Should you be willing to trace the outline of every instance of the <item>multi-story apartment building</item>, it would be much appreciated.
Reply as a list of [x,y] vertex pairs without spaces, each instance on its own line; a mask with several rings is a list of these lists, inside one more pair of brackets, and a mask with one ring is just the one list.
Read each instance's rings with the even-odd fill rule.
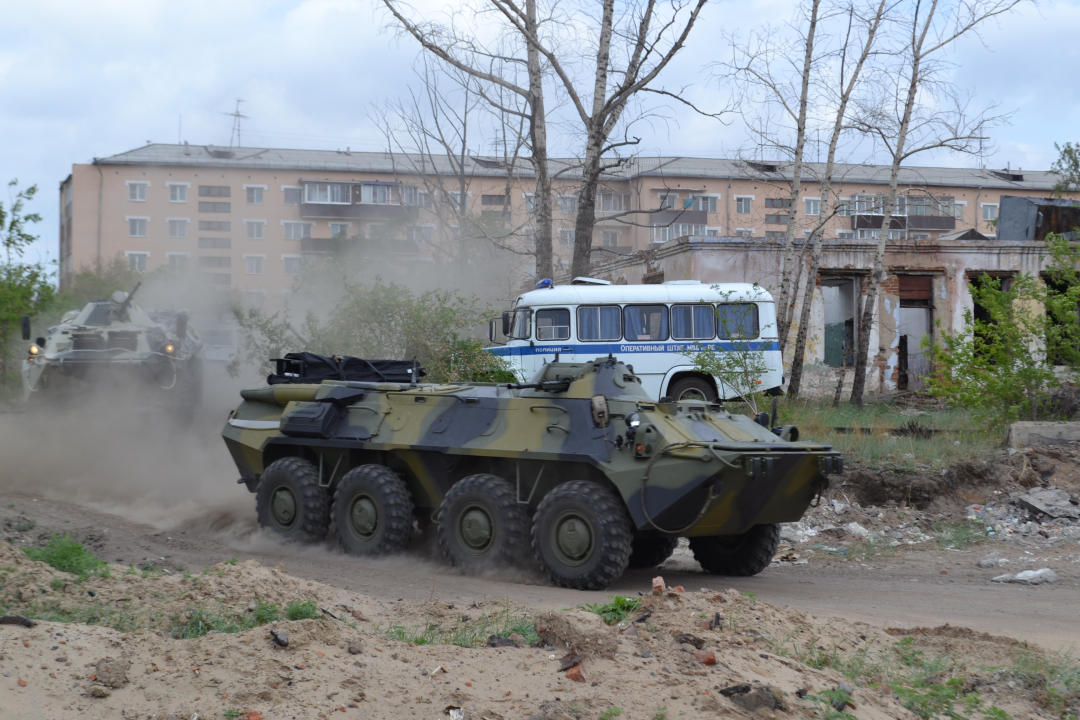
[[[154,144],[76,166],[60,186],[60,285],[79,269],[123,255],[136,271],[166,266],[195,268],[206,273],[213,284],[254,295],[287,290],[305,258],[325,254],[334,238],[346,243],[379,239],[405,260],[434,257],[439,243],[494,240],[527,250],[532,240],[534,179],[527,162],[510,168],[491,158],[470,158],[462,170],[444,158],[371,153]],[[822,221],[821,165],[809,165],[797,208],[790,208],[790,170],[783,165],[731,160],[651,157],[633,159],[607,177],[598,198],[594,261],[630,254],[683,235],[782,239],[793,209],[800,237]],[[950,168],[905,168],[901,174],[902,198],[889,235],[896,239],[933,239],[971,228],[994,239],[1000,195],[1047,196],[1056,178],[1051,173]],[[830,187],[839,201],[824,223],[825,238],[873,239],[881,231],[881,198],[888,184],[888,167],[868,165],[839,165]],[[572,254],[579,178],[571,161],[559,160],[553,212],[556,264],[566,270]],[[523,267],[522,277],[533,274],[533,267]]]

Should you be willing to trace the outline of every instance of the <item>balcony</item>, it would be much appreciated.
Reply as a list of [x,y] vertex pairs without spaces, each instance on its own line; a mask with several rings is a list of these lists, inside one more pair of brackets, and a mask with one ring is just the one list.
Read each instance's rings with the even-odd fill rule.
[[[891,220],[890,229],[926,230],[939,231],[952,231],[956,229],[956,218],[949,216],[921,215],[910,215],[908,216],[894,216]],[[883,216],[879,214],[857,214],[851,217],[851,229],[881,229],[883,221]]]
[[650,213],[646,216],[648,224],[652,226],[662,226],[674,223],[701,225],[708,225],[708,215],[705,211],[685,209],[674,209]]
[[301,217],[305,219],[347,219],[370,220],[385,220],[402,218],[416,211],[415,207],[392,204],[357,203],[351,204],[321,203],[313,203],[301,202],[300,208]]

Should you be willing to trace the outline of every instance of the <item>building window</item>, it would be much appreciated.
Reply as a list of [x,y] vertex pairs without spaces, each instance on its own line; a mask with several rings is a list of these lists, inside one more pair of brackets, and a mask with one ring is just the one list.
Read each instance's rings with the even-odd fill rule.
[[263,201],[264,186],[246,186],[246,196],[247,204],[258,205],[264,204]]
[[246,262],[246,270],[248,275],[259,275],[263,274],[263,262],[266,256],[262,255],[243,255]]
[[129,262],[129,270],[135,272],[146,272],[147,268],[147,261],[150,255],[149,253],[139,252],[126,252]]
[[708,237],[717,237],[721,236],[722,232],[722,227],[707,227],[705,235]]
[[391,204],[392,196],[392,187],[385,185],[363,185],[361,188],[361,201],[365,204]]
[[524,206],[525,212],[530,213],[534,213],[536,210],[536,203],[535,194],[524,194]]
[[605,247],[617,247],[619,243],[620,232],[615,230],[604,230],[602,233],[602,245]]
[[351,204],[351,185],[339,183],[306,183],[305,188],[305,202],[320,204]]
[[670,194],[662,194],[660,197],[660,204],[659,209],[664,210],[669,210],[673,209],[678,198],[678,195]]
[[187,253],[166,253],[170,269],[176,271],[187,269],[188,262],[190,255]]
[[965,201],[954,201],[952,208],[952,214],[955,219],[963,220],[966,208],[967,202]]
[[602,212],[624,212],[630,209],[630,194],[610,192],[602,192],[599,196],[598,209]]
[[984,203],[982,206],[982,219],[985,221],[996,221],[998,217],[999,204]]
[[786,239],[786,231],[766,231],[765,234],[766,240],[777,241],[782,241]]
[[231,221],[205,221],[199,220],[199,231],[208,231],[227,232],[231,231]]
[[329,224],[332,237],[337,238],[348,238],[350,231],[351,223],[331,223]]
[[199,212],[206,213],[227,213],[231,212],[231,203],[227,202],[198,202],[198,208]]
[[127,183],[129,191],[129,200],[141,202],[145,202],[147,198],[147,188],[149,187],[149,183],[128,181]]
[[850,230],[837,230],[837,239],[854,239],[855,235],[854,231]]
[[463,202],[462,192],[449,192],[447,195],[447,199],[450,206],[454,211],[461,212],[466,212],[466,205],[467,201]]
[[312,223],[290,222],[282,222],[285,234],[285,239],[290,240],[302,239],[311,237]]
[[301,198],[301,188],[294,186],[282,186],[282,190],[284,195],[283,205],[299,205]]
[[765,224],[784,225],[788,224],[790,216],[782,214],[767,214],[765,217]]
[[805,198],[805,212],[806,216],[820,216],[820,199],[816,198]]
[[747,239],[753,239],[755,230],[751,228],[735,228],[735,236]]
[[183,203],[187,201],[187,196],[188,184],[168,184],[170,202],[179,203]]
[[258,240],[264,239],[264,230],[266,222],[265,220],[244,220],[247,230],[247,239]]
[[300,273],[302,262],[302,256],[298,255],[282,255],[282,258],[284,266],[284,275],[291,276],[299,275]]
[[231,188],[228,186],[199,186],[199,197],[231,197]]
[[434,227],[429,225],[413,225],[405,228],[405,233],[406,239],[418,243],[431,243],[433,239]]
[[146,237],[149,218],[141,217],[128,217],[126,219],[129,224],[129,236],[134,237]]
[[931,240],[931,233],[909,233],[909,239],[914,240]]
[[430,193],[412,186],[405,186],[400,188],[404,205],[411,206],[421,207],[429,210],[433,208],[433,204]]
[[849,217],[855,215],[855,208],[853,203],[850,198],[840,198],[837,207],[837,215],[843,217]]
[[199,248],[212,249],[231,249],[231,238],[215,237],[200,237],[198,243]]
[[218,285],[229,285],[231,282],[231,275],[226,273],[211,273],[209,276],[213,284]]
[[765,198],[765,207],[769,209],[791,209],[791,202],[790,198]]
[[873,195],[856,195],[854,198],[855,212],[861,214],[883,214],[876,200],[878,199]]
[[694,209],[708,213],[717,213],[717,202],[718,198],[714,196],[696,196],[694,199]]
[[578,195],[558,195],[558,202],[560,210],[563,214],[576,215],[578,207]]
[[669,225],[655,226],[651,227],[651,242],[656,243],[661,243],[681,237],[696,236],[702,236],[706,234],[707,226],[699,224],[679,223],[673,223]]
[[202,256],[198,258],[198,266],[201,268],[227,268],[231,267],[231,258],[226,256]]
[[507,195],[485,195],[487,194],[481,196],[481,204],[484,206],[494,206],[501,207],[507,204]]
[[189,220],[185,218],[168,218],[167,220],[169,231],[169,237],[176,238],[182,238],[187,237],[187,229]]
[[752,214],[752,206],[753,198],[748,196],[740,197],[736,196],[736,214]]
[[559,228],[559,235],[560,245],[566,247],[573,247],[575,242],[575,236],[576,230],[573,228]]

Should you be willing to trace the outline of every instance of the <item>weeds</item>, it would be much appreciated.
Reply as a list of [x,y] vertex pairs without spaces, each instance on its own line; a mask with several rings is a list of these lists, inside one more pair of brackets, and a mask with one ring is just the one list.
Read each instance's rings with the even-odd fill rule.
[[639,600],[623,596],[611,596],[611,601],[605,604],[594,603],[583,606],[584,609],[601,616],[605,624],[612,625],[623,621],[633,612],[639,608],[641,604]]
[[64,580],[58,577],[54,577],[50,582],[50,586],[52,590],[58,591],[62,590],[65,586]]
[[599,716],[601,720],[610,720],[623,714],[623,710],[619,707],[615,706],[610,706],[602,712]]
[[667,710],[666,706],[661,706],[656,709],[653,716],[653,720],[666,720],[667,714]]
[[232,634],[274,622],[280,619],[280,610],[279,605],[258,600],[254,611],[238,616],[232,616],[212,611],[200,606],[191,609],[174,617],[169,634],[176,639],[188,639],[202,636],[214,632]]
[[1041,655],[1025,652],[1018,659],[1012,670],[1027,685],[1036,687],[1039,703],[1057,715],[1061,715],[1069,705],[1080,700],[1080,661],[1062,652]]
[[[463,647],[479,647],[487,644],[491,636],[506,637],[516,634],[524,638],[523,644],[531,646],[539,642],[532,618],[524,613],[512,612],[507,602],[503,609],[494,613],[484,613],[474,620],[462,619],[451,627],[445,627],[436,622],[430,620],[422,627],[413,627],[398,625],[388,627],[382,634],[390,639],[414,643],[418,645],[443,644],[450,644]],[[376,633],[381,632],[377,625]]]
[[948,549],[964,549],[985,542],[989,539],[985,525],[975,522],[967,522],[944,528],[938,523],[933,528],[939,533],[938,544],[942,547]]
[[286,608],[285,614],[287,619],[291,621],[310,619],[320,619],[321,615],[316,604],[313,600],[309,599],[304,601],[292,601]]
[[234,556],[229,559],[226,563],[226,564],[234,566],[238,563],[238,558]]
[[36,522],[32,520],[22,520],[14,525],[14,530],[17,532],[27,532],[34,529],[36,526]]
[[82,544],[78,542],[69,534],[52,533],[48,543],[44,548],[34,547],[23,548],[29,559],[46,563],[59,571],[71,573],[77,576],[77,581],[81,582],[93,575],[109,577],[109,566],[103,561],[84,549]]
[[224,712],[224,717],[228,720],[235,720],[242,715],[242,711],[232,708],[230,708]]

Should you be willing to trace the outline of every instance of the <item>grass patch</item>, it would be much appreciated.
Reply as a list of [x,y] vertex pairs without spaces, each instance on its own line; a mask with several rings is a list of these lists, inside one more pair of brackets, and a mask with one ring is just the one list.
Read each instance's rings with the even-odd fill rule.
[[945,527],[939,523],[935,524],[934,529],[938,534],[938,543],[942,548],[951,549],[963,549],[986,542],[990,539],[987,534],[986,525],[978,522],[967,522]]
[[93,575],[109,577],[109,569],[106,563],[89,552],[69,534],[53,533],[45,547],[29,547],[23,549],[30,559],[46,563],[59,571],[71,573],[78,577],[79,583]]
[[615,706],[610,706],[601,713],[600,716],[601,720],[610,720],[623,714],[622,708]]
[[1035,688],[1037,702],[1056,716],[1063,715],[1067,707],[1080,704],[1080,661],[1062,652],[1050,654],[1023,653],[1012,669],[1012,674],[1022,680],[1026,686]]
[[[487,645],[490,636],[507,637],[516,634],[524,638],[523,645],[532,646],[540,642],[534,627],[534,619],[527,614],[511,610],[507,602],[502,609],[492,613],[484,612],[478,618],[461,619],[450,627],[430,620],[423,626],[414,626],[392,625],[381,633],[390,639],[422,645],[449,644],[465,647],[481,647]],[[380,632],[378,625],[375,632]]]
[[586,605],[582,608],[601,616],[606,625],[612,625],[623,621],[633,612],[639,608],[641,603],[638,599],[622,596],[611,596],[611,601],[604,604],[595,603]]
[[304,601],[292,601],[286,608],[285,614],[287,619],[291,621],[310,619],[315,620],[321,617],[320,612],[316,604],[313,600],[309,599]]
[[255,609],[251,612],[236,616],[210,610],[202,606],[194,607],[174,618],[169,634],[176,639],[188,639],[202,636],[212,632],[233,634],[280,620],[281,611],[278,605],[258,600]]
[[[970,411],[962,409],[934,409],[925,415],[909,416],[899,414],[906,408],[892,403],[869,404],[859,408],[846,403],[834,408],[830,401],[822,399],[781,398],[778,407],[778,424],[793,424],[799,428],[801,439],[829,444],[849,458],[860,461],[872,469],[896,469],[913,471],[922,466],[940,470],[961,461],[986,457],[1000,444],[1000,437],[984,428]],[[915,425],[930,430],[945,430],[925,438],[910,434],[897,437],[893,430]],[[870,434],[837,432],[839,428],[866,428]]]

